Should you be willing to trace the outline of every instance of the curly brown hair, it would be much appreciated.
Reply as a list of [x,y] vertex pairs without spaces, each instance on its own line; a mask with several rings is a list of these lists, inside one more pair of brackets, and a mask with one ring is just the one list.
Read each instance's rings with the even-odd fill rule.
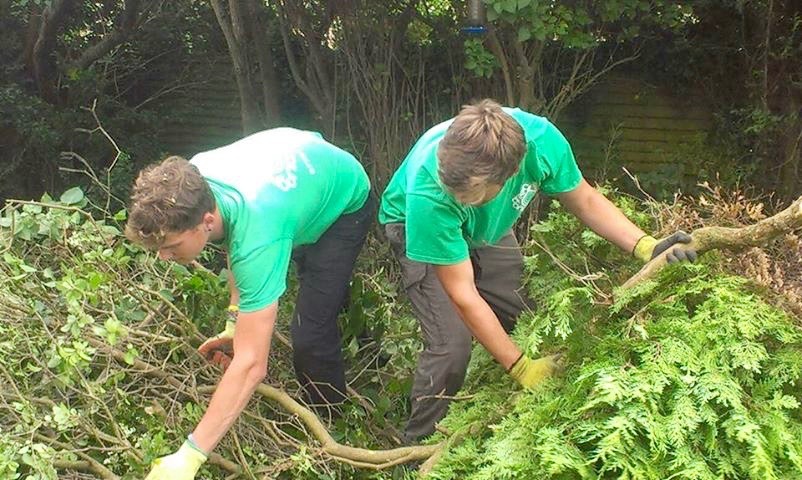
[[464,106],[447,130],[437,148],[438,174],[443,184],[451,193],[464,198],[481,198],[488,184],[502,185],[517,172],[526,150],[525,136],[522,127],[513,117],[506,113],[498,103],[490,99],[484,99],[475,103]]
[[140,172],[133,186],[128,209],[128,219],[125,232],[128,239],[149,249],[159,249],[163,243],[166,234],[186,231],[200,224],[205,213],[215,211],[215,201],[209,185],[196,166],[179,156],[170,156],[158,164],[151,165]]

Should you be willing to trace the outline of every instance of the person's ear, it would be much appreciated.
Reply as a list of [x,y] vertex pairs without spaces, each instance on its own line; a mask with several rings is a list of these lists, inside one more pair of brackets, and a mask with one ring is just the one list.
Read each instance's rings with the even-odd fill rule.
[[205,212],[202,218],[202,223],[204,227],[207,232],[211,232],[213,227],[214,221],[214,215],[210,212]]

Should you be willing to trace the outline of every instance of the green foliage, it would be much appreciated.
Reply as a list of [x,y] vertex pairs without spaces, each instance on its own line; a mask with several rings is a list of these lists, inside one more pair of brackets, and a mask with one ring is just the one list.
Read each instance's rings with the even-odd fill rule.
[[479,420],[489,412],[504,412],[501,419],[483,422],[487,427],[481,435],[451,449],[432,474],[437,479],[596,478],[661,479],[672,478],[707,479],[729,478],[774,479],[802,479],[802,354],[802,334],[789,316],[766,303],[746,279],[719,274],[712,263],[670,267],[655,280],[628,292],[617,292],[612,303],[596,295],[596,286],[583,277],[553,271],[552,257],[571,270],[589,262],[605,261],[601,245],[587,243],[567,214],[555,210],[536,230],[539,245],[527,262],[533,296],[541,300],[538,309],[519,321],[514,340],[534,356],[562,350],[569,360],[566,373],[531,392],[516,392],[516,387],[484,351],[475,352],[464,393],[476,393],[470,401],[455,403],[444,424],[452,432]]
[[[0,404],[0,478],[56,479],[67,470],[53,467],[58,462],[86,460],[73,454],[73,448],[126,479],[142,478],[154,458],[173,452],[202,416],[209,397],[199,394],[195,386],[216,384],[221,373],[198,356],[194,347],[223,327],[228,296],[225,271],[219,275],[164,262],[124,241],[118,222],[125,219],[124,211],[110,219],[90,216],[90,200],[81,189],[73,188],[58,196],[59,202],[47,195],[38,202],[12,202],[0,215],[0,244],[3,248],[0,266],[0,359]],[[408,395],[411,373],[420,344],[415,334],[415,321],[396,300],[396,289],[370,255],[361,257],[351,299],[341,318],[349,380],[362,398],[344,406],[343,416],[330,424],[332,436],[343,442],[367,447],[388,448],[388,439],[409,413],[400,400]],[[215,451],[230,459],[269,469],[280,478],[382,478],[384,473],[365,473],[299,448],[310,441],[297,419],[288,416],[269,403],[255,399],[234,430]],[[280,342],[274,340],[270,363],[270,383],[283,385],[297,398],[289,353]],[[282,302],[278,329],[285,334],[294,302]],[[217,467],[207,464],[201,475],[208,479],[225,476]],[[148,373],[156,368],[180,382],[180,388]],[[367,250],[377,255],[388,252],[386,245],[369,245]],[[289,298],[297,287],[291,275]],[[276,433],[284,439],[278,445],[271,440]],[[405,474],[401,467],[391,477],[398,478]],[[264,427],[275,420],[275,432]],[[248,438],[238,444],[233,438]]]
[[498,66],[498,61],[495,56],[486,49],[481,41],[476,39],[467,39],[464,44],[466,56],[465,68],[474,74],[479,77],[489,78],[493,75],[494,71]]
[[686,30],[644,52],[639,70],[651,80],[666,85],[682,97],[685,91],[701,91],[715,112],[716,124],[712,137],[727,153],[728,164],[721,165],[720,173],[725,177],[736,171],[746,182],[790,199],[796,198],[799,189],[798,152],[788,150],[785,146],[796,141],[800,127],[800,100],[793,92],[802,64],[802,4],[791,0],[767,1],[705,0],[693,3],[693,21]]
[[526,42],[532,40],[541,42],[554,41],[562,43],[569,48],[586,49],[603,42],[629,39],[641,33],[641,29],[653,24],[671,28],[682,24],[690,10],[680,3],[648,0],[615,0],[574,2],[570,4],[537,0],[485,0],[488,20],[501,26],[513,27],[519,42]]
[[[616,43],[636,38],[650,28],[676,29],[685,23],[691,10],[680,3],[663,1],[639,0],[614,0],[571,2],[551,2],[539,0],[483,0],[486,5],[487,19],[499,32],[514,32],[514,41],[523,45],[554,43],[573,51],[588,50],[607,44]],[[465,42],[466,68],[478,76],[489,78],[499,63],[495,56],[479,46],[481,42],[477,40],[470,40]]]
[[[198,331],[192,322],[147,326],[159,305],[169,300],[178,310],[191,311],[197,323],[203,325],[222,313],[223,284],[214,276],[181,268],[167,270],[152,256],[124,242],[115,220],[97,220],[81,209],[88,204],[84,192],[73,187],[62,194],[57,202],[47,196],[40,202],[17,203],[6,207],[0,220],[0,240],[5,248],[0,266],[0,310],[5,321],[0,326],[0,381],[4,386],[0,395],[0,478],[56,479],[55,461],[82,461],[72,450],[58,447],[56,441],[79,449],[124,478],[140,478],[152,459],[175,449],[174,440],[184,436],[200,418],[197,402],[187,401],[174,413],[167,414],[157,402],[147,403],[136,392],[143,384],[133,372],[122,368],[155,353],[164,360],[194,363],[197,370],[202,369],[185,340]],[[112,346],[120,353],[119,364],[108,355]],[[143,458],[129,453],[133,444],[145,454]],[[136,288],[125,277],[137,271]],[[181,334],[171,341],[166,335],[170,330]],[[151,294],[160,300],[148,304]]]

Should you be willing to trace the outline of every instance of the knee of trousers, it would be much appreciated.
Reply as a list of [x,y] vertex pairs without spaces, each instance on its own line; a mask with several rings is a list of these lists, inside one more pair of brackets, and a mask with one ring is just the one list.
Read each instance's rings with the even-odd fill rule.
[[313,340],[311,341],[306,339],[296,340],[292,342],[293,350],[293,355],[295,359],[303,360],[307,359],[310,361],[324,361],[339,360],[342,356],[341,343],[338,338],[332,338],[325,341],[319,340]]

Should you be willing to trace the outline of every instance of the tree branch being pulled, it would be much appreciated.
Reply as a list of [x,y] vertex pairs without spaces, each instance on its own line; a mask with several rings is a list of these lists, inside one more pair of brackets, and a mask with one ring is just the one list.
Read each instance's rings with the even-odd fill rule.
[[334,440],[316,414],[295,400],[282,390],[262,383],[257,388],[257,392],[264,397],[274,401],[283,407],[287,411],[298,416],[309,429],[316,440],[321,444],[323,451],[335,459],[358,467],[378,470],[408,462],[428,459],[436,452],[442,448],[441,444],[402,447],[384,450],[373,450],[353,447],[341,444]]
[[[315,440],[320,443],[322,451],[336,460],[361,468],[379,470],[412,461],[426,460],[443,448],[441,444],[403,447],[384,450],[371,450],[343,445],[335,440],[315,413],[291,397],[284,391],[266,384],[260,384],[255,391],[262,396],[279,404],[283,409],[299,418],[310,431]],[[178,390],[186,390],[186,386],[168,373],[139,359],[133,359],[133,367],[139,372],[160,378]],[[95,347],[105,350],[120,362],[125,362],[125,353],[91,337],[87,340]],[[210,456],[210,461],[233,473],[240,471],[236,464],[213,453]],[[215,390],[215,386],[197,388],[198,393],[209,393]]]
[[[717,249],[735,250],[764,245],[780,235],[802,228],[802,196],[784,210],[771,217],[762,220],[752,225],[738,228],[722,227],[703,227],[691,232],[692,242],[686,246],[694,249],[699,253]],[[666,254],[662,254],[645,265],[642,269],[623,284],[622,288],[631,288],[655,276],[666,264]]]

